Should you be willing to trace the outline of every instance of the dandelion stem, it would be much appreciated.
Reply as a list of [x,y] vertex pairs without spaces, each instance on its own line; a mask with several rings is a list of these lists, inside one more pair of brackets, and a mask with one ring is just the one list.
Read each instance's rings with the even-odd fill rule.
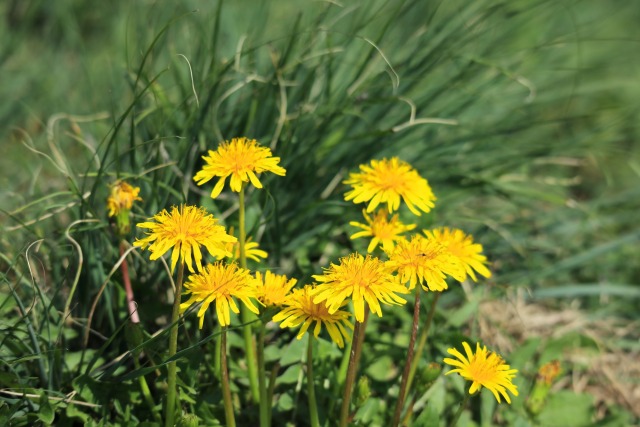
[[420,335],[419,341],[415,351],[414,357],[412,361],[406,388],[410,389],[418,366],[422,356],[426,343],[429,331],[435,312],[436,305],[442,293],[443,292],[436,292],[430,306],[425,325]]
[[[279,363],[275,363],[272,367],[270,376],[268,389],[267,394],[267,401],[272,403],[274,393],[275,385],[279,368],[280,367]],[[272,410],[272,406],[270,403],[268,406],[268,419],[271,420]]]
[[[241,319],[243,323],[243,335],[245,347],[251,394],[254,402],[260,402],[260,397],[257,366],[256,361],[256,355],[255,342],[251,330],[251,315],[248,309],[244,305],[241,309]],[[245,216],[245,188],[243,184],[239,193],[239,237],[240,267],[247,269],[245,246],[246,237]]]
[[401,426],[410,426],[411,416],[412,415],[414,406],[416,402],[416,398],[417,397],[413,396],[410,402],[403,418],[401,422]]
[[465,396],[457,411],[454,416],[450,425],[450,427],[455,427],[460,417],[470,398],[471,394],[467,392],[465,392]]
[[418,329],[420,305],[420,286],[416,286],[415,302],[413,316],[412,328],[406,361],[403,371],[398,397],[395,408],[392,426],[397,427],[399,424],[406,394],[408,390],[408,379],[413,360],[415,343]]
[[[353,334],[349,362],[343,395],[343,398],[340,415],[339,427],[347,427],[349,420],[350,404],[352,391],[356,375],[361,352],[362,344],[364,340],[364,336],[365,322],[359,322],[356,321]],[[367,320],[368,309],[365,312],[365,321]]]
[[[337,375],[337,378],[333,386],[332,391],[332,395],[336,396],[343,386],[346,378],[348,366],[349,365],[351,350],[353,347],[353,342],[351,339],[347,344],[341,360]],[[334,414],[333,410],[337,399],[331,399],[329,403],[328,412],[330,414]],[[367,319],[365,316],[365,322]]]
[[364,332],[366,328],[370,311],[368,307],[365,307],[364,319],[361,326],[361,332],[358,337],[356,358],[355,361],[356,371],[358,369],[362,352],[362,346],[365,338],[365,334]]
[[220,380],[221,376],[221,328],[218,323],[215,328],[215,332],[213,332],[219,336],[215,341],[214,357],[213,364],[214,374],[217,379]]
[[[178,327],[178,321],[184,271],[184,262],[181,262],[178,269],[178,275],[175,284],[175,288],[174,301],[171,320],[171,327],[169,343],[169,358],[173,357],[176,353],[177,349]],[[176,385],[176,372],[177,368],[176,361],[173,361],[168,364],[168,384],[166,408],[165,421],[165,427],[174,427],[175,407],[176,399],[178,396]]]
[[311,427],[319,427],[320,423],[319,422],[317,405],[315,393],[313,370],[313,339],[310,335],[308,338],[307,357],[306,376],[307,378],[308,399],[310,415],[310,421]]
[[[160,416],[155,410],[155,403],[152,398],[151,393],[145,378],[144,375],[139,375],[138,380],[141,391],[145,401],[148,406],[151,413],[158,424],[161,420]],[[136,370],[140,369],[140,363],[138,359],[138,355],[134,354],[133,360],[134,362],[134,366]]]
[[[135,302],[129,274],[127,262],[125,257],[121,264],[121,268],[124,286],[126,295],[127,305],[130,317],[130,321],[135,324],[140,323],[137,307]],[[126,244],[124,240],[120,242],[119,248],[121,257],[123,256],[126,250]]]
[[271,400],[268,400],[267,396],[266,379],[264,352],[265,330],[264,324],[260,322],[261,325],[258,336],[258,345],[257,349],[258,371],[259,389],[260,397],[260,427],[270,427],[269,409]]
[[236,427],[232,400],[229,380],[229,376],[227,362],[227,328],[226,326],[222,328],[220,337],[221,343],[221,353],[220,357],[221,361],[222,386],[223,398],[226,422],[227,427]]
[[239,241],[240,263],[241,267],[246,269],[247,268],[245,247],[246,239],[245,210],[245,189],[243,184],[239,193]]

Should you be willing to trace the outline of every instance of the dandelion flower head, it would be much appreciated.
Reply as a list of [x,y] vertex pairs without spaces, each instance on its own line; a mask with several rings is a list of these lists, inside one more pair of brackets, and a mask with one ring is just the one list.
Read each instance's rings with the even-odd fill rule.
[[256,297],[256,290],[253,278],[248,270],[238,267],[236,263],[224,264],[221,260],[205,267],[201,273],[190,275],[184,286],[186,292],[190,293],[190,298],[179,306],[182,313],[195,303],[202,303],[197,313],[199,320],[199,328],[203,327],[204,316],[209,306],[214,302],[219,323],[223,327],[230,324],[230,310],[238,315],[239,309],[234,298],[240,299],[248,309],[257,314],[260,312],[251,299]]
[[360,223],[352,220],[349,225],[360,228],[364,231],[357,232],[350,236],[351,239],[356,239],[362,237],[372,237],[366,252],[371,252],[381,244],[384,251],[388,252],[392,250],[394,246],[394,242],[402,238],[402,234],[415,228],[415,224],[405,224],[400,221],[397,214],[393,215],[389,220],[388,213],[385,209],[379,209],[373,218],[367,214],[366,210],[362,211],[367,224]]
[[216,177],[220,177],[211,193],[212,198],[218,197],[224,186],[226,179],[230,176],[230,189],[235,192],[240,192],[244,182],[250,182],[257,188],[263,188],[261,183],[256,174],[264,172],[270,172],[283,177],[287,171],[278,165],[280,157],[273,157],[270,148],[260,146],[256,140],[243,138],[233,138],[230,142],[226,141],[222,142],[215,151],[209,149],[208,154],[202,157],[206,164],[194,177],[197,184],[201,185]]
[[139,197],[140,187],[135,187],[124,181],[118,180],[111,185],[110,192],[107,201],[108,216],[111,217],[117,216],[120,212],[124,210],[128,211],[131,210],[134,201],[139,201],[143,200]]
[[396,157],[390,159],[374,160],[368,165],[360,165],[360,172],[350,174],[344,184],[351,185],[353,189],[345,194],[344,200],[351,200],[355,203],[369,202],[366,211],[371,213],[380,203],[386,203],[389,213],[399,210],[401,198],[405,202],[413,214],[420,216],[422,211],[428,213],[434,206],[435,197],[426,179],[422,178],[409,164]]
[[[302,325],[296,338],[300,340],[315,321],[313,332],[316,339],[323,327],[327,330],[331,338],[340,348],[344,348],[344,342],[349,340],[350,335],[346,328],[353,330],[354,326],[349,319],[351,315],[348,311],[338,309],[331,312],[324,303],[318,303],[314,302],[314,296],[315,288],[311,285],[307,285],[301,289],[295,289],[286,301],[283,309],[272,318],[273,322],[281,322],[280,328],[294,328]],[[341,308],[349,302],[345,301],[338,307]]]
[[[265,259],[268,257],[268,253],[260,248],[258,243],[251,240],[251,237],[247,237],[245,244],[245,255],[247,259],[251,259],[260,263],[261,259]],[[240,250],[239,241],[235,241],[235,242],[227,244],[227,250],[232,254],[231,257],[234,260],[238,260],[240,257]],[[229,227],[229,235],[234,235],[234,231],[233,227]]]
[[274,306],[280,306],[284,304],[292,289],[298,281],[295,278],[289,279],[284,275],[275,274],[267,270],[263,275],[260,271],[255,273],[257,298],[265,307]]
[[388,254],[389,258],[388,262],[399,274],[403,283],[409,283],[409,289],[413,289],[417,283],[420,283],[425,291],[442,291],[448,288],[446,281],[448,275],[452,276],[457,280],[464,279],[464,269],[458,260],[441,244],[433,239],[429,239],[419,235],[415,235],[409,240],[405,239],[398,241],[394,249]]
[[226,248],[226,244],[235,242],[236,238],[227,234],[224,227],[217,224],[217,220],[212,215],[207,213],[203,208],[189,205],[181,205],[180,208],[172,207],[170,212],[164,209],[146,222],[138,223],[137,227],[149,230],[146,237],[135,241],[134,245],[143,249],[147,247],[151,253],[150,260],[156,260],[172,248],[171,265],[172,274],[179,258],[186,264],[190,272],[194,272],[191,258],[195,260],[198,271],[202,271],[202,253],[199,245],[203,245],[212,256],[219,258],[232,255]]
[[406,300],[395,294],[407,294],[407,289],[398,282],[397,277],[392,275],[393,270],[389,265],[377,258],[368,255],[364,257],[359,254],[355,253],[348,256],[341,258],[339,264],[331,264],[329,268],[325,269],[324,274],[312,276],[320,283],[315,290],[314,303],[319,303],[325,301],[330,313],[337,311],[349,296],[353,302],[356,320],[360,322],[364,322],[365,302],[367,303],[371,311],[380,317],[382,316],[380,302],[390,305],[400,305],[405,304]]
[[498,403],[502,402],[500,397],[502,394],[507,403],[511,403],[507,390],[517,397],[518,393],[517,387],[511,382],[518,370],[510,368],[498,354],[488,351],[486,347],[481,347],[477,342],[475,354],[467,342],[462,342],[466,355],[461,354],[456,348],[450,348],[446,351],[457,359],[445,358],[444,363],[456,367],[445,374],[458,373],[466,380],[473,381],[468,393],[473,394],[484,386],[492,392]]
[[487,262],[486,258],[482,253],[483,248],[481,244],[475,243],[471,235],[466,235],[462,230],[456,229],[451,229],[447,227],[443,227],[432,230],[423,230],[427,237],[437,241],[447,248],[450,253],[458,259],[464,268],[465,272],[465,277],[470,276],[475,283],[477,279],[474,271],[487,278],[492,274],[486,266]]

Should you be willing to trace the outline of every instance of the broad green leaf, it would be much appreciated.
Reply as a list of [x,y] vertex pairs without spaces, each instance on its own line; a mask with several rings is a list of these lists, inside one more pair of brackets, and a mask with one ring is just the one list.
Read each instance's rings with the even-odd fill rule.
[[293,384],[297,383],[299,378],[301,374],[301,365],[297,364],[296,365],[292,365],[287,368],[282,375],[278,376],[277,381],[276,379],[276,384]]
[[377,381],[388,381],[398,375],[398,369],[395,365],[394,360],[389,356],[383,356],[378,358],[371,364],[367,367],[366,372],[369,377]]
[[282,354],[280,361],[280,365],[284,366],[302,361],[303,354],[305,354],[307,345],[308,333],[299,340],[294,337],[291,341],[286,347]]
[[593,396],[586,394],[579,394],[563,390],[549,396],[545,407],[538,417],[538,421],[542,427],[555,427],[559,426],[568,427],[584,427],[593,425]]
[[455,327],[459,327],[468,322],[471,317],[477,314],[479,304],[479,300],[473,300],[468,302],[467,302],[460,308],[447,315],[447,319],[448,323]]
[[51,424],[55,417],[55,413],[50,403],[47,395],[43,393],[40,397],[39,401],[38,418],[46,424]]

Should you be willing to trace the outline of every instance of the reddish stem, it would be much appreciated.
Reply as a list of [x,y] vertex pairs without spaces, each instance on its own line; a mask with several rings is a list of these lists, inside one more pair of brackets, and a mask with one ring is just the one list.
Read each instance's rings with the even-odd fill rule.
[[414,308],[412,328],[406,361],[403,372],[397,401],[392,425],[396,427],[399,425],[407,389],[407,383],[414,354],[414,348],[418,329],[420,305],[420,287],[416,286],[416,291]]
[[[131,322],[136,324],[141,322],[138,314],[137,305],[134,300],[133,292],[129,275],[127,262],[125,257],[121,264],[122,275],[125,288],[128,309],[130,317]],[[121,257],[125,254],[125,243],[126,242],[122,241],[119,246],[120,252]]]

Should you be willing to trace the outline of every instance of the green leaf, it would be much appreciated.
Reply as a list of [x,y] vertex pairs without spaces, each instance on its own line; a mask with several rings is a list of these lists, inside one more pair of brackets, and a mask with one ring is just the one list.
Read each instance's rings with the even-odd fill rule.
[[265,347],[265,351],[264,353],[266,362],[271,362],[278,361],[282,358],[281,353],[285,353],[281,350],[281,348],[274,344],[272,344]]
[[327,358],[330,359],[338,359],[342,356],[344,349],[340,349],[331,341],[323,339],[319,337],[316,340],[317,345],[314,355],[314,360],[318,359],[318,360]]
[[496,408],[497,402],[495,398],[492,393],[480,393],[481,411],[481,425],[484,427],[491,427],[493,424],[493,414]]
[[278,410],[283,411],[288,411],[292,409],[294,405],[294,401],[292,397],[289,393],[285,393],[285,394],[280,395],[276,403]]
[[377,399],[369,399],[358,409],[354,417],[354,421],[357,421],[366,425],[372,425],[373,418],[378,414],[381,402]]
[[0,371],[0,387],[4,387],[11,388],[16,387],[20,384],[19,381],[19,377],[12,371]]
[[467,323],[469,319],[477,313],[479,304],[479,298],[468,302],[461,307],[457,310],[451,313],[447,316],[447,320],[451,325],[455,327],[459,327]]
[[81,411],[79,407],[73,404],[69,404],[66,409],[66,416],[70,418],[76,418],[80,419],[83,423],[87,423],[92,417],[88,414],[84,412]]
[[571,333],[548,341],[539,358],[539,363],[543,364],[555,359],[564,360],[564,355],[566,350],[580,348],[586,350],[591,350],[595,354],[599,354],[599,349],[597,343],[590,337],[577,333]]
[[283,374],[276,379],[276,384],[292,384],[297,382],[300,375],[301,369],[301,365],[292,365],[288,368],[287,368]]
[[431,408],[440,418],[444,412],[446,405],[446,390],[444,378],[442,375],[440,378],[438,378],[424,395],[423,398],[428,402],[427,407]]
[[308,334],[299,340],[294,337],[292,340],[283,352],[282,359],[281,357],[280,362],[281,366],[285,366],[294,363],[298,363],[302,360],[302,356],[306,349]]
[[593,418],[593,396],[586,394],[579,394],[567,391],[561,391],[549,397],[546,405],[537,419],[542,427],[555,427],[559,426],[568,427],[580,427],[593,425],[592,416]]
[[591,296],[603,296],[607,295],[624,298],[640,298],[640,286],[632,284],[593,283],[591,284],[564,284],[560,286],[535,290],[533,293],[534,299],[547,298],[571,298]]
[[392,378],[396,377],[398,374],[397,368],[394,367],[394,363],[393,359],[389,356],[383,356],[378,358],[371,364],[367,367],[366,372],[367,375],[374,380],[379,381],[388,381]]
[[89,359],[94,355],[95,351],[92,349],[87,349],[81,351],[73,352],[69,352],[65,353],[64,360],[66,364],[69,371],[76,371],[80,362],[83,358],[83,352],[84,354],[84,362],[86,363],[88,359]]
[[43,393],[40,397],[39,402],[38,418],[46,424],[48,425],[52,424],[55,417],[55,413],[50,403],[47,395]]
[[541,338],[537,337],[534,337],[526,340],[523,344],[518,346],[508,357],[508,362],[512,367],[516,367],[521,370],[523,368],[534,360],[534,357],[540,346],[541,342]]
[[433,405],[427,404],[426,406],[420,413],[415,420],[413,424],[416,427],[427,427],[436,426],[440,425],[441,416],[437,409]]

